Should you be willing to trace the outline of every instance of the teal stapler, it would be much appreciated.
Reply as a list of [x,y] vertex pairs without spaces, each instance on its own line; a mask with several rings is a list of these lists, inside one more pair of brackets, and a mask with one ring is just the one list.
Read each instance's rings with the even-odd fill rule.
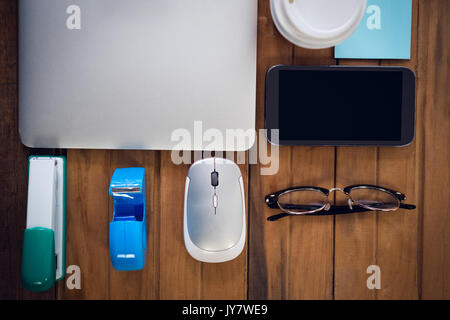
[[114,268],[119,271],[134,271],[143,269],[146,262],[147,238],[146,233],[145,168],[121,168],[115,170],[110,185],[109,192],[113,199],[114,206],[113,213],[113,220],[110,224],[110,232],[109,236],[111,261]]
[[65,227],[66,205],[66,161],[64,157],[58,156],[30,156],[29,161],[29,172],[26,228],[24,235],[21,276],[24,287],[31,291],[38,292],[49,290],[55,282],[65,277]]

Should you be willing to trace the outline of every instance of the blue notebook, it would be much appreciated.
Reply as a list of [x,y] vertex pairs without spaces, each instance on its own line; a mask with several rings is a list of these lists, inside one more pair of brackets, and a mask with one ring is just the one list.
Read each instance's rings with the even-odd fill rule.
[[411,59],[411,34],[412,12],[412,0],[368,0],[368,4],[365,15],[358,29],[351,37],[335,48],[335,58],[364,59]]

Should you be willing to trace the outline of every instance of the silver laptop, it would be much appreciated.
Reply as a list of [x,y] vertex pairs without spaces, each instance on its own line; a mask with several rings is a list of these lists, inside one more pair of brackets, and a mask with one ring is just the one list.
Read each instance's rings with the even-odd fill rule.
[[22,142],[29,147],[46,148],[130,149],[241,150],[249,149],[254,141],[250,134],[244,143],[227,143],[227,131],[251,132],[255,127],[256,65],[257,41],[257,0],[19,0],[19,123]]

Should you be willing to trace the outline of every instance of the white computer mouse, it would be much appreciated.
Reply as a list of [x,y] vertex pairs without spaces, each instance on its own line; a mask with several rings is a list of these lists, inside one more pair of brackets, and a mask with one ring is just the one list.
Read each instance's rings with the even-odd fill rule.
[[246,237],[245,197],[243,180],[239,167],[232,161],[220,158],[208,158],[196,162],[190,167],[186,181],[185,190],[184,213],[184,238],[186,249],[193,258],[202,262],[217,263],[228,261],[233,259],[240,255],[245,245]]

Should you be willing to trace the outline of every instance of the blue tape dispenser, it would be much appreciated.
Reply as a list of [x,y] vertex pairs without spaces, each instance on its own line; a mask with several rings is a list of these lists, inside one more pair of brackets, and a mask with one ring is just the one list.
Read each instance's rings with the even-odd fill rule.
[[145,168],[120,168],[115,170],[110,184],[109,193],[113,197],[114,207],[114,215],[113,220],[110,224],[110,232],[109,236],[111,261],[114,268],[119,271],[134,271],[143,269],[146,262],[147,239],[146,232],[146,217],[145,178]]

